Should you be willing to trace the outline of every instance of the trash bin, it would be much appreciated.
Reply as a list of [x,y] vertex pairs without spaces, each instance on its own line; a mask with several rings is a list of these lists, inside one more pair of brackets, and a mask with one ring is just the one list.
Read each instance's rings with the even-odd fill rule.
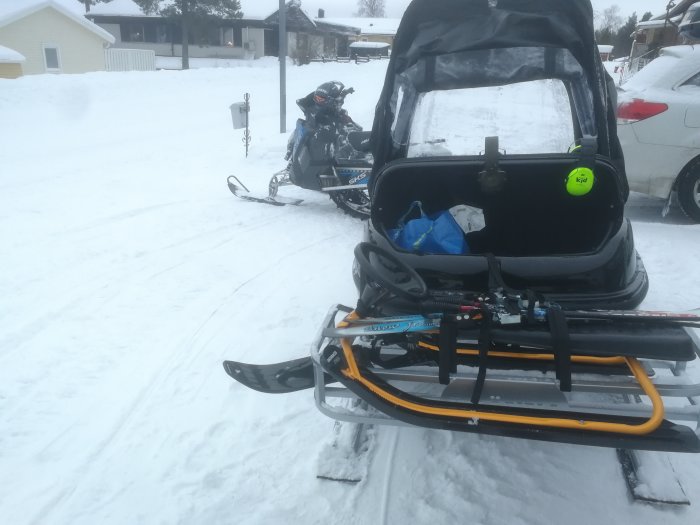
[[240,103],[235,103],[230,106],[231,113],[233,125],[233,129],[240,129],[245,128],[246,124],[246,102],[238,102]]

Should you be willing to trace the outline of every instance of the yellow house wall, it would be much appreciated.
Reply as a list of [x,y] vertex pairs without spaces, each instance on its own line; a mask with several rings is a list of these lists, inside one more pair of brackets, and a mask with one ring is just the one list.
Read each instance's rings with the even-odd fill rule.
[[27,58],[23,66],[24,75],[47,73],[42,44],[56,45],[59,49],[60,73],[80,73],[105,70],[104,46],[107,42],[81,25],[50,7],[41,10],[0,28],[0,44],[15,50]]
[[0,79],[13,79],[22,76],[22,68],[21,64],[15,63],[0,63]]

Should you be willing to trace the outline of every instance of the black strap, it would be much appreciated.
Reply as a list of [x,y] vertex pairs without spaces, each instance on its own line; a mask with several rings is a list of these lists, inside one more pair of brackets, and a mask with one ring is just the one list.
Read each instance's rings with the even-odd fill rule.
[[556,62],[556,57],[557,49],[549,47],[545,47],[544,66],[544,72],[546,78],[555,78]]
[[596,138],[591,136],[585,136],[580,139],[580,145],[576,152],[580,158],[579,162],[582,167],[587,167],[594,170],[596,166],[596,155],[598,146]]
[[436,62],[436,56],[428,56],[425,60],[425,80],[424,78],[426,89],[427,91],[431,91],[433,86],[435,82]]
[[448,318],[444,318],[441,322],[439,336],[439,383],[445,385],[450,385],[450,372],[456,372],[457,358],[457,341],[458,327],[456,322]]
[[548,321],[552,339],[552,345],[555,358],[556,376],[560,383],[560,390],[564,392],[571,392],[572,388],[571,371],[571,350],[569,334],[566,317],[563,311],[559,308],[550,307],[548,311]]
[[480,331],[478,345],[479,352],[478,359],[478,364],[479,368],[477,377],[472,394],[471,403],[475,405],[479,404],[485,382],[488,360],[488,353],[492,344],[492,320],[491,313],[485,309]]
[[500,268],[500,263],[493,254],[489,253],[485,254],[488,264],[488,287],[491,292],[501,289],[506,290],[507,288],[503,280]]

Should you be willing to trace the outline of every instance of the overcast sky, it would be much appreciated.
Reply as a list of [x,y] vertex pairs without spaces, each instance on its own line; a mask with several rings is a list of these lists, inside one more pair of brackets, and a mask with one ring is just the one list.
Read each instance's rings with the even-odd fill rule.
[[[612,5],[618,5],[622,16],[626,19],[631,14],[636,11],[639,19],[645,11],[650,11],[655,15],[660,14],[665,11],[668,0],[591,0],[595,11],[602,11]],[[357,2],[353,0],[302,0],[302,7],[314,16],[319,8],[325,9],[327,17],[346,17],[351,16],[357,11]],[[279,4],[279,0],[241,0],[245,13],[251,15],[257,15],[259,11],[269,14],[275,10]],[[386,0],[387,16],[392,17],[401,17],[410,0]]]

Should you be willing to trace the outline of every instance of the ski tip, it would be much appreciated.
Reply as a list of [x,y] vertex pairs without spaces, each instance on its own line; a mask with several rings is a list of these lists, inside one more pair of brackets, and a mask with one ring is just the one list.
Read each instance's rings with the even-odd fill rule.
[[231,361],[224,361],[223,366],[225,370],[228,375],[234,378],[241,374],[241,369],[239,363]]

